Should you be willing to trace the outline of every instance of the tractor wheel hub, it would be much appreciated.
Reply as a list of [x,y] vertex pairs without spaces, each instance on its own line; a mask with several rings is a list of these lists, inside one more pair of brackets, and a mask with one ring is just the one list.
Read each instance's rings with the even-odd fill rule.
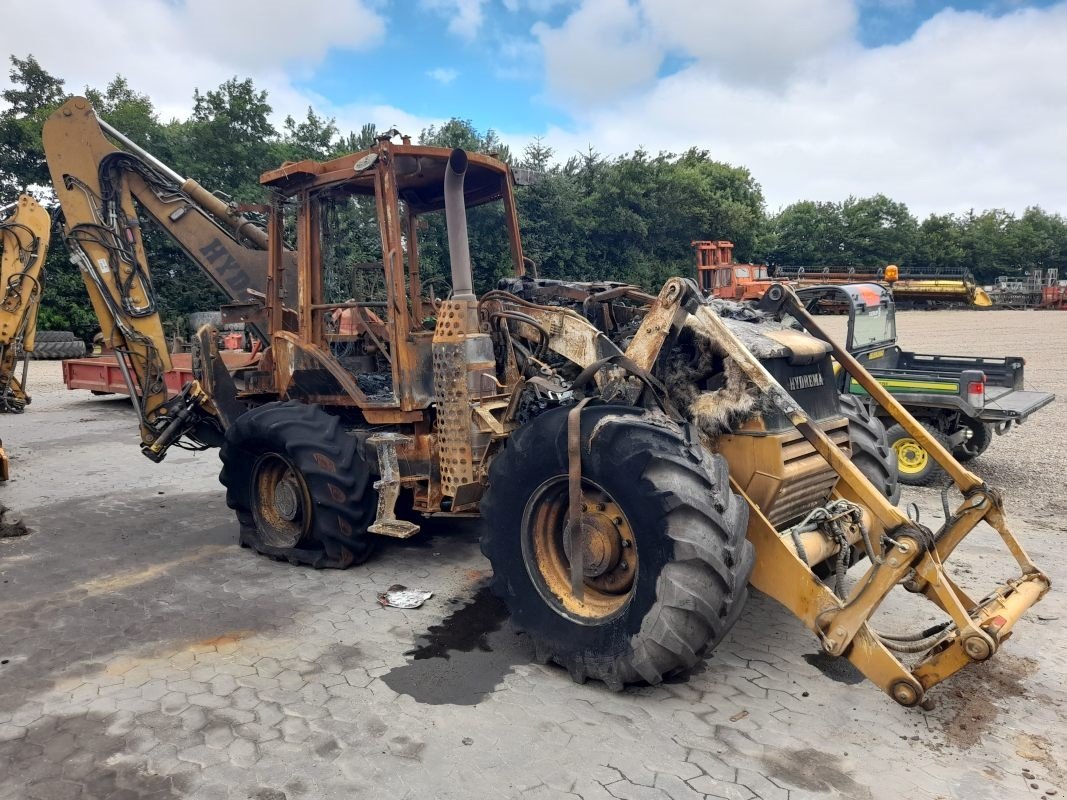
[[274,508],[279,517],[287,521],[292,521],[296,518],[299,506],[298,489],[292,477],[287,477],[278,482],[275,488],[273,502]]
[[583,572],[588,577],[598,577],[612,570],[618,564],[622,551],[621,543],[618,532],[608,519],[598,514],[582,514],[581,533],[583,553]]

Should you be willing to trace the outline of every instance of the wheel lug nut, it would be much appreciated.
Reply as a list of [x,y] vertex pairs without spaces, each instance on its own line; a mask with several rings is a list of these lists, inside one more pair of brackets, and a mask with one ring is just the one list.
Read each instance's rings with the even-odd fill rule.
[[617,516],[613,518],[613,524],[617,526],[621,526],[623,524],[623,520],[621,517]]

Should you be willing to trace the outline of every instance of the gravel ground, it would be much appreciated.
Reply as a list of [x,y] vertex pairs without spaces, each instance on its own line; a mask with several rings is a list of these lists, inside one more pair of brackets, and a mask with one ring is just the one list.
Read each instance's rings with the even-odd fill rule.
[[[32,407],[23,415],[0,417],[15,479],[0,486],[0,501],[26,516],[32,535],[0,541],[0,800],[187,798],[206,800],[305,800],[367,798],[658,798],[959,800],[1058,799],[1067,789],[1067,655],[1064,557],[1065,411],[1061,400],[995,444],[972,467],[1005,493],[1010,524],[1055,587],[989,663],[967,668],[931,693],[938,704],[931,712],[899,708],[844,662],[823,656],[814,637],[768,597],[754,592],[732,634],[698,669],[672,682],[613,694],[599,684],[573,685],[563,670],[534,663],[529,645],[485,589],[488,565],[478,550],[476,524],[436,525],[408,542],[384,542],[373,562],[347,571],[316,571],[260,558],[236,546],[236,526],[217,482],[218,460],[213,453],[174,452],[156,467],[138,453],[135,418],[127,400],[62,390],[59,363],[38,361],[31,366]],[[1067,316],[1051,312],[910,312],[899,315],[903,346],[927,352],[1026,356],[1029,383],[1067,398]],[[951,558],[952,575],[962,588],[977,595],[1010,575],[997,536],[978,529]],[[891,631],[933,622],[932,607],[896,590],[882,607],[876,626]],[[411,611],[381,608],[376,595],[396,583],[435,591],[424,607]],[[917,502],[925,522],[936,528],[941,511],[938,491],[905,489],[903,503]]]
[[27,383],[31,395],[60,392],[65,390],[62,374],[62,361],[56,360],[35,360],[29,362],[29,370]]

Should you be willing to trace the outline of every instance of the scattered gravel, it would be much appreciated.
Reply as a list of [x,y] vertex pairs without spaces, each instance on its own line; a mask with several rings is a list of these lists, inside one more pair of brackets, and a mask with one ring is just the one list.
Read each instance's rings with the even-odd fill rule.
[[27,383],[28,390],[30,395],[49,393],[63,391],[65,390],[62,375],[62,361],[56,360],[35,360],[29,362],[29,369]]

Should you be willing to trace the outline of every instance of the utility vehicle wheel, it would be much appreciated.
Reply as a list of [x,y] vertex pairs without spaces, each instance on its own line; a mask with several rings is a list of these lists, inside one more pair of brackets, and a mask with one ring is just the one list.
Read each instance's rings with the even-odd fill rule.
[[964,419],[963,424],[971,430],[972,434],[970,438],[953,449],[953,455],[961,462],[968,462],[984,453],[991,444],[993,436],[992,426],[979,420],[969,419]]
[[585,408],[581,416],[583,600],[572,593],[566,531],[568,519],[568,408],[549,410],[515,433],[491,464],[488,488],[481,505],[484,527],[482,550],[494,566],[493,588],[506,602],[516,625],[531,637],[539,660],[563,665],[577,683],[595,677],[616,690],[631,682],[660,683],[665,676],[695,666],[705,651],[718,645],[735,622],[747,597],[747,581],[754,563],[754,550],[746,538],[748,507],[730,488],[726,461],[704,449],[691,425],[672,425],[632,407],[602,405]]
[[852,461],[869,480],[895,505],[899,502],[901,491],[898,481],[897,455],[890,445],[885,427],[881,420],[870,413],[867,406],[859,398],[849,395],[840,395],[841,412],[849,419],[849,431],[852,448]]
[[265,404],[242,415],[228,431],[220,455],[223,465],[219,480],[227,489],[227,505],[235,510],[240,526],[241,543],[262,554],[320,568],[345,568],[369,558],[376,538],[366,530],[375,517],[377,498],[372,486],[373,476],[357,439],[343,429],[338,418],[313,405],[290,401]]
[[[938,464],[914,438],[898,424],[894,424],[888,431],[889,442],[897,457],[899,480],[903,484],[917,486],[927,486],[944,473]],[[922,426],[944,446],[949,447],[947,437],[938,429],[926,422],[921,422]]]

